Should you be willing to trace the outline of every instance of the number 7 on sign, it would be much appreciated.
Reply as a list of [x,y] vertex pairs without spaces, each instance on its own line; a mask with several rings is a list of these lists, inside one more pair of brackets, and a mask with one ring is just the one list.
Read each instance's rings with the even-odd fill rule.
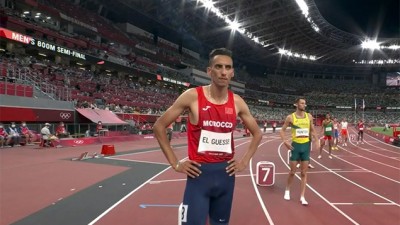
[[267,167],[261,168],[262,171],[266,171],[265,176],[264,174],[263,182],[266,182],[269,174],[271,170],[271,168]]
[[256,181],[257,185],[264,186],[270,186],[274,184],[275,176],[275,172],[274,167],[275,169],[274,163],[267,161],[262,161],[257,163],[257,168]]

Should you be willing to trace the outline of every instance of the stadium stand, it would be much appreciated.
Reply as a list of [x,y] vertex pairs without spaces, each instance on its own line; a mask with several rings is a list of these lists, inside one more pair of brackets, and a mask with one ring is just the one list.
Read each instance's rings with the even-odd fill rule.
[[[4,15],[2,21],[6,21],[3,32],[11,31],[30,37],[30,40],[41,41],[56,49],[63,48],[71,52],[76,51],[84,55],[85,59],[60,54],[35,46],[28,46],[27,43],[16,42],[2,35],[2,39],[6,40],[0,47],[4,50],[0,54],[0,94],[32,98],[46,98],[51,100],[72,102],[76,108],[106,109],[117,113],[122,113],[158,116],[171,105],[178,95],[189,87],[200,85],[193,82],[193,76],[182,71],[180,67],[183,63],[188,68],[204,71],[207,65],[207,59],[180,50],[178,44],[160,41],[156,42],[150,31],[141,34],[128,32],[105,18],[68,1],[58,0],[54,1],[39,1],[34,7],[28,2],[19,4],[12,8],[0,8]],[[261,125],[263,121],[281,121],[292,109],[291,105],[296,96],[306,96],[310,112],[317,117],[330,111],[336,118],[345,118],[352,122],[357,118],[363,118],[371,124],[397,123],[400,119],[400,90],[372,84],[368,79],[361,80],[337,79],[323,79],[323,75],[315,74],[298,76],[294,73],[281,74],[277,72],[265,73],[263,77],[253,73],[245,68],[237,68],[235,75],[235,80],[245,85],[245,91],[242,95],[249,104],[253,113]],[[361,109],[359,104],[354,107],[354,99],[363,100],[367,105]],[[142,121],[138,120],[131,126],[138,127],[151,121]],[[36,17],[37,13],[41,13],[39,18]],[[27,120],[21,116],[20,120]]]

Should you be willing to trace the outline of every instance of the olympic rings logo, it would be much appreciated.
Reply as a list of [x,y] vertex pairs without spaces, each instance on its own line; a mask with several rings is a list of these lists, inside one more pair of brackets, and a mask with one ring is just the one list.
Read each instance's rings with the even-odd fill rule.
[[74,140],[74,143],[77,144],[83,144],[84,142],[84,140]]
[[62,112],[58,115],[63,119],[69,119],[71,117],[71,113]]

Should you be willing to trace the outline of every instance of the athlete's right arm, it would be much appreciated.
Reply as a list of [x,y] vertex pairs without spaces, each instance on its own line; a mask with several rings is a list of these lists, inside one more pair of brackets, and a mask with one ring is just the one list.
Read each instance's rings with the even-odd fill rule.
[[288,149],[292,150],[293,148],[292,146],[286,138],[286,137],[285,133],[287,128],[292,122],[292,116],[290,115],[288,115],[285,120],[283,125],[280,131],[280,136],[282,140],[282,141]]
[[[200,171],[197,167],[199,164],[195,162],[191,161],[187,165],[183,165],[177,158],[171,146],[166,133],[166,129],[168,125],[175,121],[185,109],[189,109],[193,107],[192,104],[197,103],[197,93],[195,89],[189,89],[180,95],[173,104],[167,110],[155,123],[153,127],[153,131],[163,153],[170,164],[172,168],[178,172],[184,173],[191,177],[195,177],[199,175]],[[193,166],[192,164],[197,165],[197,166]]]
[[313,122],[314,120],[313,116],[310,114],[309,113],[310,125],[310,133],[312,136],[312,140],[313,140],[315,144],[315,148],[318,149],[320,148],[320,144],[316,131],[315,127]]
[[319,136],[324,136],[324,126],[326,125],[325,122],[325,118],[322,122],[321,127],[319,134]]

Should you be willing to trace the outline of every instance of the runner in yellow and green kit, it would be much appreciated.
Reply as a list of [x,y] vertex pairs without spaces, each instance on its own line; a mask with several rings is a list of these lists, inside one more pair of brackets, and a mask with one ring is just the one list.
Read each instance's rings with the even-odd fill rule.
[[325,144],[326,140],[328,140],[328,144],[329,148],[328,153],[329,151],[329,156],[328,154],[329,159],[332,159],[331,150],[332,152],[333,140],[333,122],[329,113],[327,113],[325,118],[322,123],[323,134],[324,134],[322,138],[321,137],[320,149],[318,158],[321,159],[322,157],[322,151]]
[[[287,148],[291,150],[290,165],[290,170],[284,197],[285,200],[290,200],[290,188],[293,181],[294,176],[296,172],[296,166],[300,161],[301,177],[301,187],[300,200],[302,205],[308,205],[308,202],[306,201],[304,196],[307,182],[307,174],[309,162],[310,154],[310,133],[313,137],[313,140],[315,144],[317,149],[319,149],[319,144],[318,139],[315,133],[313,122],[313,118],[311,114],[305,112],[306,102],[304,98],[298,98],[295,103],[296,108],[296,112],[288,115],[284,123],[280,132],[281,137],[283,142]],[[285,136],[285,130],[291,125],[292,143],[289,143]]]

